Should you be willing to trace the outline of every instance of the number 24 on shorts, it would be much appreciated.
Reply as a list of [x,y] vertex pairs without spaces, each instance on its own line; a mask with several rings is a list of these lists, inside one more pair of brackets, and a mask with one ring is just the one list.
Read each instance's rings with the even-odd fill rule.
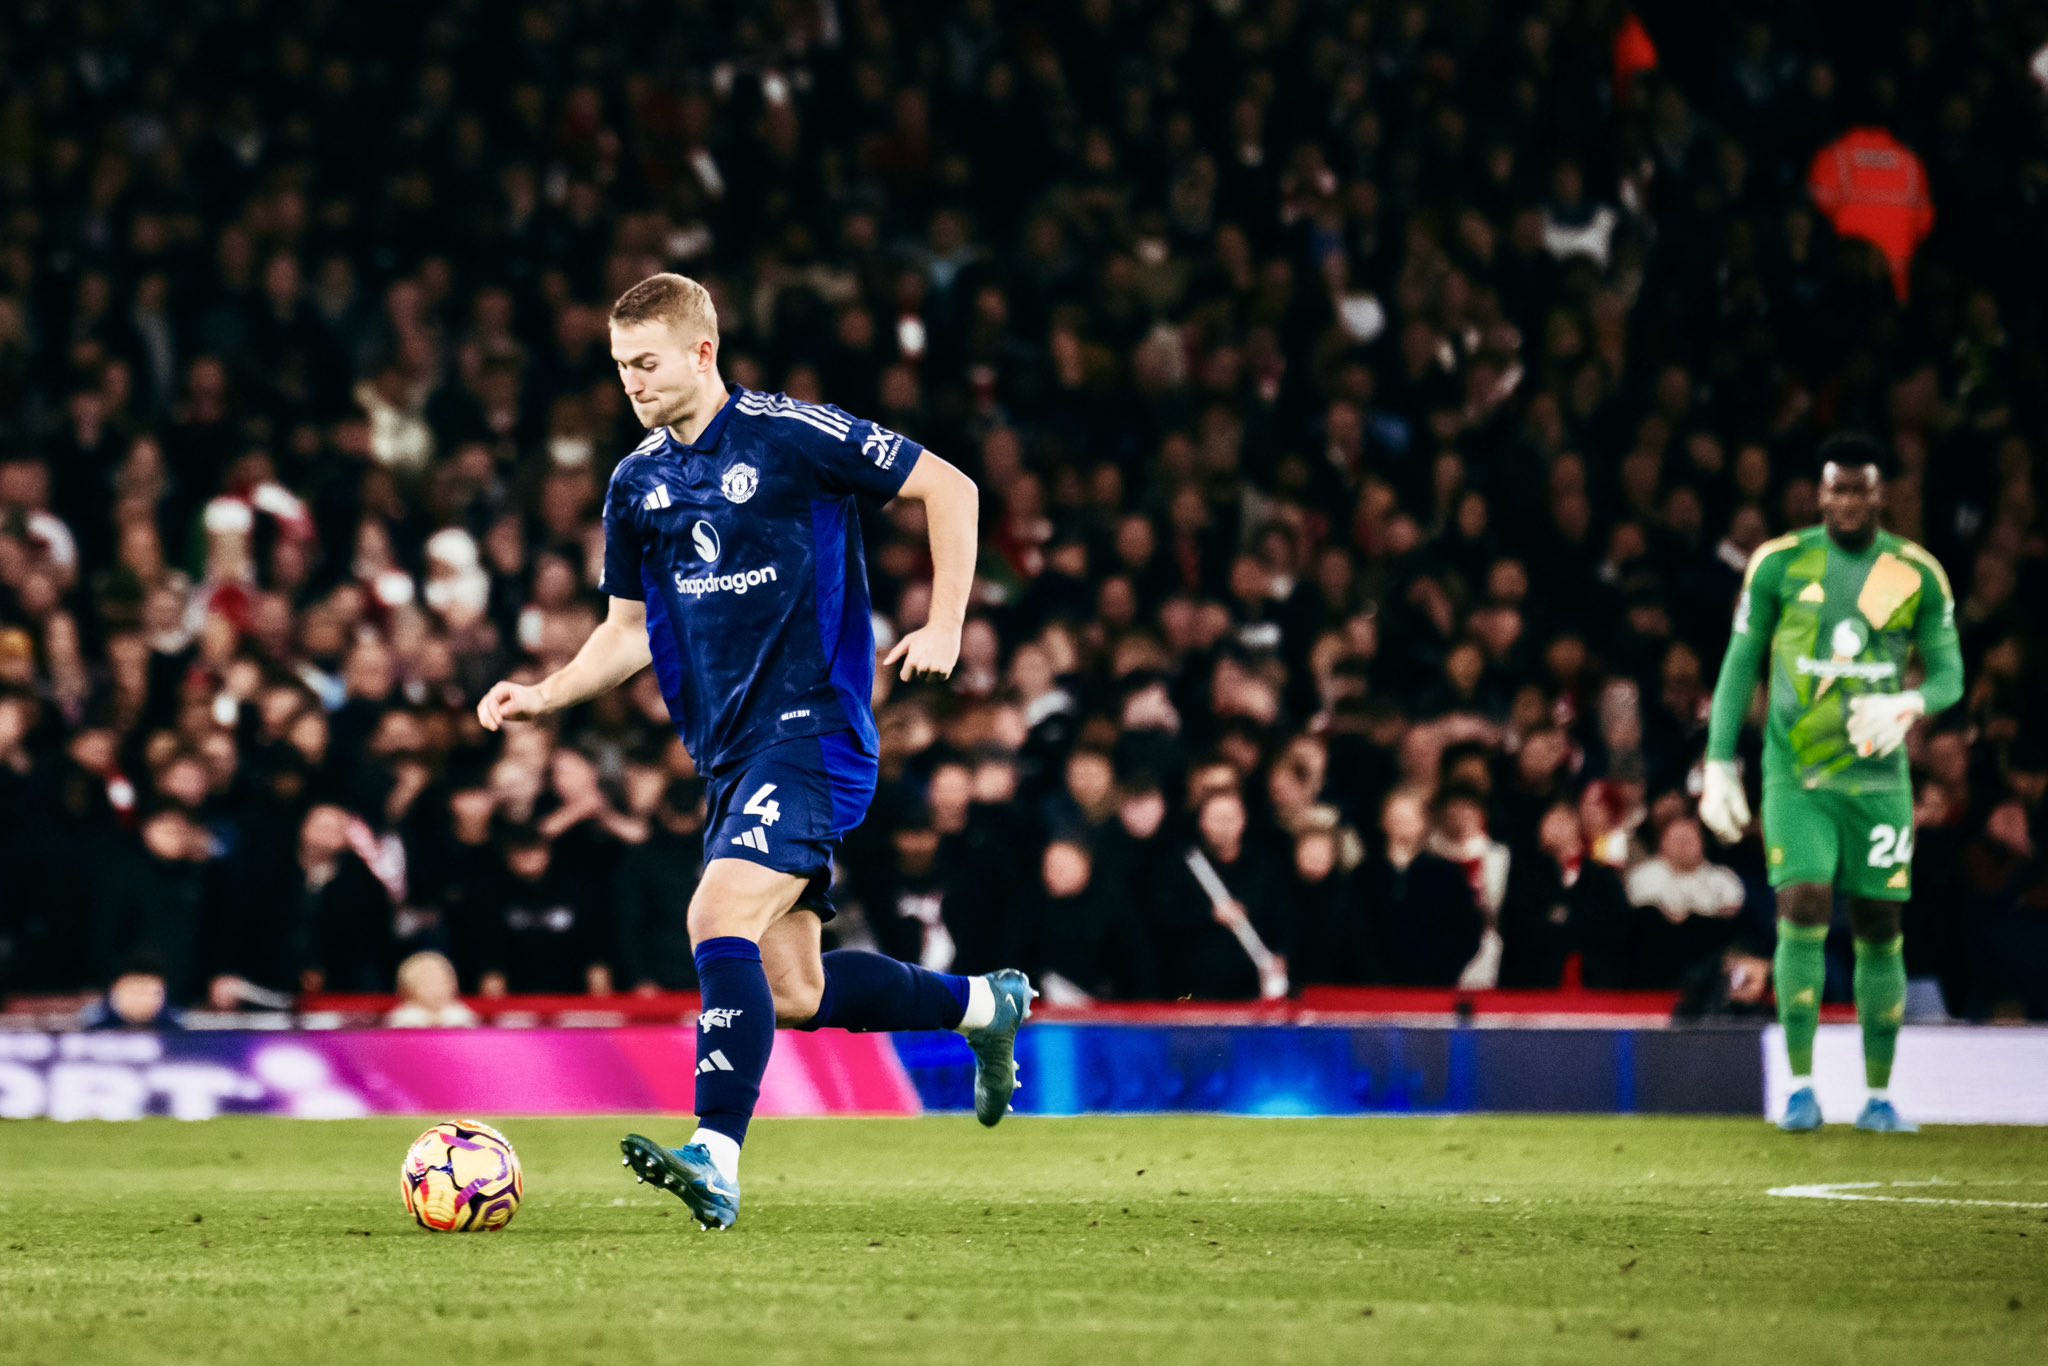
[[1874,868],[1889,868],[1910,864],[1914,848],[1914,831],[1911,826],[1897,827],[1889,825],[1877,825],[1872,828],[1869,836],[1871,844],[1867,865]]

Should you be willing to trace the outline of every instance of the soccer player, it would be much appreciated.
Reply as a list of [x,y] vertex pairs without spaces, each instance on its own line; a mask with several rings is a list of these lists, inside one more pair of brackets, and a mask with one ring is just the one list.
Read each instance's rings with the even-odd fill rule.
[[722,1230],[737,1219],[739,1158],[777,1027],[961,1031],[976,1054],[975,1113],[984,1126],[1000,1121],[1016,1088],[1014,1041],[1035,994],[1020,971],[971,978],[935,972],[868,952],[820,952],[834,850],[866,812],[877,786],[879,742],[871,702],[876,650],[856,502],[914,498],[925,505],[934,570],[929,623],[899,639],[883,662],[906,680],[947,678],[955,667],[976,558],[978,493],[970,478],[908,438],[837,409],[724,384],[718,369],[719,326],[710,294],[696,281],[664,272],[640,282],[619,298],[610,314],[610,346],[625,390],[648,435],[614,471],[606,498],[603,586],[609,613],[571,662],[533,687],[501,680],[476,708],[485,728],[542,717],[602,694],[652,662],[671,716],[707,783],[706,868],[686,914],[702,991],[696,1074],[698,1129],[680,1150],[631,1134],[622,1143],[626,1165],[681,1197],[703,1227]]
[[[1869,1098],[1855,1125],[1875,1132],[1913,1132],[1886,1094],[1907,993],[1899,910],[1911,893],[1913,802],[1904,740],[1917,718],[1945,710],[1962,696],[1963,681],[1950,584],[1940,565],[1922,547],[1879,528],[1885,451],[1868,437],[1846,433],[1827,440],[1818,453],[1822,523],[1763,543],[1750,558],[1735,612],[1734,631],[1714,694],[1700,812],[1703,822],[1728,844],[1740,840],[1751,816],[1733,754],[1762,659],[1769,651],[1768,718],[1763,754],[1762,817],[1768,874],[1779,904],[1774,986],[1794,1084],[1780,1128],[1793,1132],[1816,1130],[1823,1120],[1812,1084],[1812,1058],[1825,975],[1824,947],[1838,890],[1847,897],[1855,945],[1854,995],[1862,1033]],[[1925,673],[1919,689],[1906,688],[1907,656],[1917,649]]]

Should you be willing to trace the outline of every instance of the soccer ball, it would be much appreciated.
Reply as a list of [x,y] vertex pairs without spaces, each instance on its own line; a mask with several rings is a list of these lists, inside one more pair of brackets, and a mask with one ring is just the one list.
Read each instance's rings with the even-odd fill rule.
[[401,1188],[406,1207],[422,1228],[442,1232],[493,1231],[505,1226],[516,1212],[523,1194],[523,1176],[517,1154],[503,1135],[487,1125],[467,1119],[437,1123],[412,1143],[402,1166]]

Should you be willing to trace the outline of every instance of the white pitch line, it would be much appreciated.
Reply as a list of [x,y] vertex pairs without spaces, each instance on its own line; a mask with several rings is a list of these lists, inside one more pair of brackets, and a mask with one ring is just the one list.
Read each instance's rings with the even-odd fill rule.
[[[2029,1209],[2048,1209],[2048,1202],[2007,1201],[1946,1197],[1854,1193],[1882,1189],[1920,1189],[1955,1186],[1959,1184],[1936,1179],[1927,1181],[1830,1183],[1786,1186],[1770,1189],[1767,1194],[1777,1197],[1866,1202]],[[2012,1181],[1978,1183],[1990,1185],[2017,1185],[2038,1183]]]

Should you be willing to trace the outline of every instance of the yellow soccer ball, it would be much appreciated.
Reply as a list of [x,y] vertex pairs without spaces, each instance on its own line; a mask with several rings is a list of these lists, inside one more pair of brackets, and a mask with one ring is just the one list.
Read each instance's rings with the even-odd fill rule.
[[407,1210],[424,1229],[445,1232],[493,1231],[504,1227],[516,1213],[523,1195],[523,1176],[518,1156],[507,1139],[488,1125],[467,1119],[441,1122],[429,1128],[411,1145],[402,1167],[402,1192]]

